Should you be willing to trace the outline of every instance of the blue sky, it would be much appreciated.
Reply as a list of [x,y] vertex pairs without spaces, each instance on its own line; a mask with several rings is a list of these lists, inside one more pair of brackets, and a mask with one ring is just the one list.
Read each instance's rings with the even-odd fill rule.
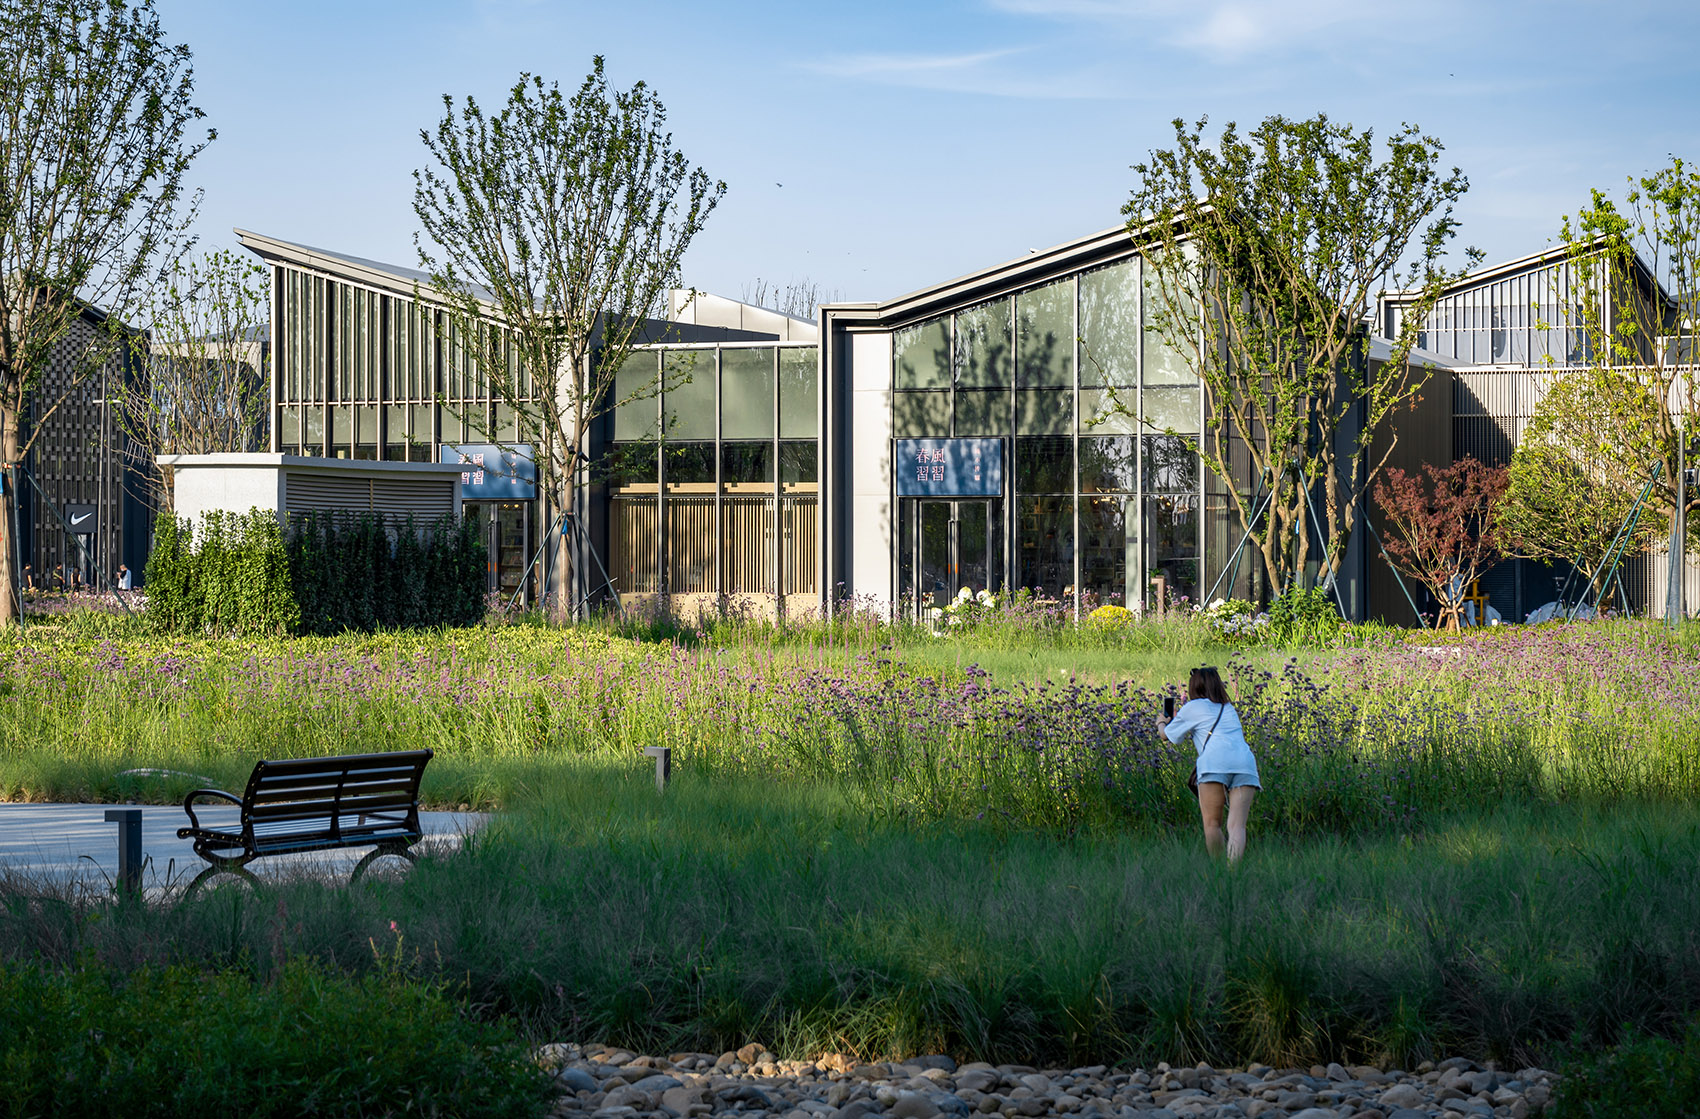
[[441,118],[443,94],[470,95],[494,109],[522,70],[575,87],[600,52],[614,84],[650,83],[667,106],[675,145],[728,186],[726,198],[687,256],[685,282],[735,298],[757,276],[781,284],[806,278],[849,299],[883,299],[1114,225],[1135,180],[1129,166],[1172,141],[1173,117],[1252,125],[1270,114],[1330,116],[1384,134],[1409,120],[1439,138],[1473,185],[1459,208],[1462,243],[1482,247],[1490,263],[1541,249],[1593,186],[1619,192],[1626,176],[1662,166],[1673,153],[1700,162],[1700,6],[1636,2],[1388,3],[1365,0],[976,0],[813,4],[544,0],[292,0],[157,0],[169,36],[195,51],[198,101],[220,134],[192,172],[206,195],[198,228],[204,245],[234,245],[231,227],[412,266],[412,173],[426,158],[417,134]]

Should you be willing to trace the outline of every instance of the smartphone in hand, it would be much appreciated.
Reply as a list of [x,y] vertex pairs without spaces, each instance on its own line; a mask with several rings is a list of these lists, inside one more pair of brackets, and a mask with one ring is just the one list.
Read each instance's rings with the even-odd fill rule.
[[1163,700],[1163,713],[1165,718],[1173,719],[1175,711],[1175,697],[1171,696],[1165,696]]

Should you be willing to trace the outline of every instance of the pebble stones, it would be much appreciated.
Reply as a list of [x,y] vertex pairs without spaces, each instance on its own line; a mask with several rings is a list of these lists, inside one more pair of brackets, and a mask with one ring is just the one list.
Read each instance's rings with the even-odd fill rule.
[[1128,1070],[1093,1066],[1068,1070],[971,1063],[959,1066],[948,1056],[932,1055],[901,1062],[864,1062],[844,1054],[826,1054],[811,1060],[782,1060],[758,1043],[723,1053],[676,1053],[667,1057],[645,1056],[604,1046],[557,1043],[539,1049],[537,1063],[555,1074],[558,1119],[929,1119],[1037,1119],[1056,1115],[1081,1119],[1532,1119],[1546,1110],[1557,1076],[1534,1067],[1511,1072],[1457,1058],[1421,1065],[1416,1072],[1334,1064],[1301,1070],[1254,1065],[1247,1069],[1171,1068]]

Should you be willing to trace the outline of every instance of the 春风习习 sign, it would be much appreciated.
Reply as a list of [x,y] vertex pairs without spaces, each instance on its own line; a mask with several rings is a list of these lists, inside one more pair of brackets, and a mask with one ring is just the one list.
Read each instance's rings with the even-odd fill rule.
[[894,439],[894,465],[897,496],[934,497],[998,497],[1003,492],[1003,440],[996,438],[959,439],[944,438]]

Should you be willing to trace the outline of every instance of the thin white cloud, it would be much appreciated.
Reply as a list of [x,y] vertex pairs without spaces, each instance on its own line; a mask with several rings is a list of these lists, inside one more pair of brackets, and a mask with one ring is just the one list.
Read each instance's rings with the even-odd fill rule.
[[1019,52],[1013,48],[961,54],[862,54],[842,56],[817,62],[812,67],[820,72],[847,77],[911,80],[935,76],[956,75],[976,70],[989,63]]
[[1101,80],[1089,71],[1077,68],[1064,75],[1039,74],[1031,64],[1016,65],[1013,60],[1027,52],[1027,48],[1000,48],[966,53],[944,54],[908,54],[866,53],[835,56],[808,63],[807,68],[827,75],[909,87],[1007,97],[1055,99],[1078,99],[1116,96],[1115,83]]
[[987,0],[990,6],[1003,11],[1070,22],[1088,21],[1108,25],[1129,35],[1141,35],[1224,62],[1289,51],[1310,44],[1324,45],[1323,38],[1355,30],[1383,29],[1396,23],[1410,24],[1410,13],[1391,6],[1352,0]]

